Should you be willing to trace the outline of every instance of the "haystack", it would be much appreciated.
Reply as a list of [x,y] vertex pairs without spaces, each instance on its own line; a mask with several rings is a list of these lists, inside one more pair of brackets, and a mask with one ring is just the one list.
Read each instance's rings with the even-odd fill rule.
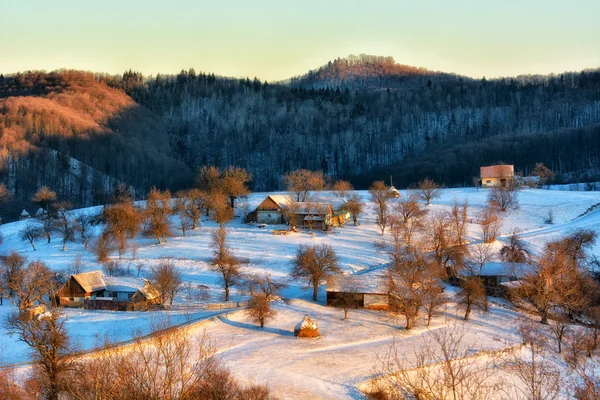
[[294,335],[297,337],[301,337],[312,338],[319,337],[319,333],[317,324],[306,314],[302,321],[299,322],[294,329]]

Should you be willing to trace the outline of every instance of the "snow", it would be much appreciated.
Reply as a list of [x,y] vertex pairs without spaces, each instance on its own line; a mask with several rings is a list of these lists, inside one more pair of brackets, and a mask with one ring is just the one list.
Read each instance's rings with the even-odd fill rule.
[[[277,316],[262,329],[247,321],[243,310],[225,314],[193,307],[184,290],[177,296],[173,310],[150,312],[119,312],[64,309],[68,330],[82,349],[92,349],[106,338],[116,341],[127,341],[135,332],[148,333],[155,318],[166,315],[176,324],[209,318],[219,314],[219,318],[194,330],[199,335],[205,332],[217,343],[223,362],[242,380],[268,384],[278,397],[289,399],[320,398],[362,398],[356,386],[368,380],[394,342],[406,354],[417,349],[429,331],[460,322],[462,314],[453,303],[427,328],[422,320],[412,331],[404,331],[402,321],[391,321],[381,312],[369,310],[350,310],[348,320],[343,320],[343,311],[324,306],[325,286],[319,288],[319,302],[311,301],[311,290],[296,281],[281,293],[286,300],[273,303]],[[246,273],[266,273],[279,280],[287,280],[292,261],[299,244],[329,244],[336,250],[343,273],[363,277],[365,282],[378,280],[389,261],[386,254],[374,244],[390,239],[389,234],[381,235],[371,206],[367,205],[357,227],[351,223],[334,229],[334,234],[303,231],[274,236],[271,231],[284,226],[270,226],[263,230],[252,224],[243,224],[239,216],[227,225],[229,245],[237,256],[250,261],[242,267]],[[598,192],[525,189],[518,193],[519,208],[504,213],[499,239],[492,247],[497,252],[513,231],[518,231],[534,253],[538,253],[549,240],[557,239],[580,228],[592,229],[600,233],[600,207],[593,208],[600,200]],[[139,277],[144,278],[152,267],[167,260],[179,269],[186,284],[207,286],[212,303],[224,300],[219,275],[209,268],[211,234],[219,225],[204,219],[196,231],[188,231],[185,238],[177,231],[178,219],[173,216],[173,238],[159,246],[154,239],[137,236],[135,259],[129,251],[119,263],[137,276],[137,266],[141,265]],[[48,245],[43,239],[36,242],[37,252],[27,242],[19,241],[18,232],[31,221],[19,221],[0,226],[0,233],[4,239],[0,247],[0,254],[15,250],[32,260],[41,260],[57,271],[68,270],[81,257],[81,273],[101,269],[93,254],[85,251],[80,243],[68,243],[66,251],[61,251],[62,242],[56,236]],[[499,349],[517,343],[516,321],[524,316],[498,303],[487,313],[474,312],[471,321],[464,324],[468,332],[467,339],[474,349]],[[471,188],[442,189],[441,197],[432,201],[429,211],[447,210],[456,202],[469,201],[468,217],[474,220],[486,205],[488,190]],[[13,363],[26,361],[29,356],[27,347],[0,327],[0,360]],[[318,321],[321,338],[310,340],[294,338],[293,329],[306,314]],[[469,245],[481,243],[480,225],[469,223],[467,234]],[[264,192],[249,196],[248,202],[252,211],[266,196]],[[0,308],[0,319],[16,310],[5,301]],[[332,202],[337,198],[331,193],[319,193],[319,201]],[[244,293],[233,290],[232,301],[244,300]],[[72,212],[100,213],[101,206]],[[600,240],[590,250],[593,255],[600,256]],[[357,191],[358,196],[368,204],[369,192]],[[550,210],[553,215],[553,224],[545,224]],[[445,291],[451,299],[455,289],[448,286]],[[407,191],[400,191],[402,198],[407,197]],[[102,228],[95,225],[96,234]]]
[[295,326],[295,331],[299,331],[304,329],[308,329],[313,330],[318,329],[316,322],[315,322],[307,315],[305,315],[303,319]]

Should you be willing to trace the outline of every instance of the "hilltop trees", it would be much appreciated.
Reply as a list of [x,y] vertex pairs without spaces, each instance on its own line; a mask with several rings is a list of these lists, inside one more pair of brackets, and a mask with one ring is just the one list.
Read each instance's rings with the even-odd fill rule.
[[301,245],[297,250],[296,254],[292,262],[293,267],[290,273],[290,279],[304,281],[307,287],[312,287],[313,291],[312,297],[313,301],[317,301],[318,288],[321,282],[326,279],[329,274],[338,273],[342,270],[338,267],[338,258],[336,253],[332,247],[325,244],[311,246]]

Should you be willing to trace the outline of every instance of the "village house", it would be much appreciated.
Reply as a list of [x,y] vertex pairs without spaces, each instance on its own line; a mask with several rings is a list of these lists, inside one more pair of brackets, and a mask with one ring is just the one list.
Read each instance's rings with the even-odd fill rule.
[[507,295],[507,289],[512,283],[520,280],[526,276],[526,274],[532,270],[530,265],[523,263],[507,263],[496,261],[489,261],[491,262],[486,262],[480,267],[465,274],[467,275],[479,277],[482,281],[488,294],[499,297],[503,297]]
[[293,200],[290,196],[284,195],[268,195],[257,207],[253,212],[255,221],[260,224],[281,224],[286,222],[285,211],[289,205]]
[[514,165],[493,165],[491,166],[484,166],[480,168],[480,174],[481,186],[486,188],[499,187],[511,187],[514,183]]
[[70,307],[81,307],[95,309],[106,309],[125,310],[134,309],[123,303],[151,305],[160,303],[160,295],[157,289],[148,281],[140,278],[130,277],[117,277],[107,276],[101,271],[93,271],[89,272],[71,275],[58,293],[58,300],[60,305]]
[[361,308],[377,310],[387,310],[390,304],[387,286],[381,276],[369,277],[362,275],[330,275],[327,280],[326,287],[326,292],[327,296],[326,303],[329,306],[337,306],[344,295],[351,294],[354,302],[353,308]]
[[333,209],[332,204],[315,202],[296,202],[290,208],[288,215],[288,221],[290,225],[307,227],[310,229],[315,229],[328,230],[333,224],[332,220],[333,216]]

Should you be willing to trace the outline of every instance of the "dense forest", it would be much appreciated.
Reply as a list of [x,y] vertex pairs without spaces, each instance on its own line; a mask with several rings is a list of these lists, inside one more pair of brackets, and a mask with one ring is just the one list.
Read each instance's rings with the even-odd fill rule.
[[[282,174],[298,168],[319,169],[334,177],[349,179],[360,187],[375,178],[381,179],[393,174],[396,186],[410,185],[428,174],[448,185],[469,184],[480,164],[504,161],[515,163],[516,169],[527,172],[540,160],[567,177],[582,171],[600,170],[599,131],[592,126],[600,123],[600,69],[546,76],[523,76],[499,79],[476,79],[397,64],[392,58],[361,55],[337,60],[286,82],[268,83],[253,79],[232,79],[183,69],[180,74],[146,77],[132,71],[116,76],[69,71],[23,73],[0,77],[0,144],[3,168],[1,178],[22,202],[42,183],[60,187],[64,197],[81,206],[106,202],[112,181],[126,182],[142,196],[152,186],[175,189],[193,184],[195,174],[202,165],[243,167],[254,173],[253,190],[280,189]],[[69,183],[57,184],[76,159],[89,172],[79,174],[79,190]],[[47,159],[59,160],[48,164]]]

